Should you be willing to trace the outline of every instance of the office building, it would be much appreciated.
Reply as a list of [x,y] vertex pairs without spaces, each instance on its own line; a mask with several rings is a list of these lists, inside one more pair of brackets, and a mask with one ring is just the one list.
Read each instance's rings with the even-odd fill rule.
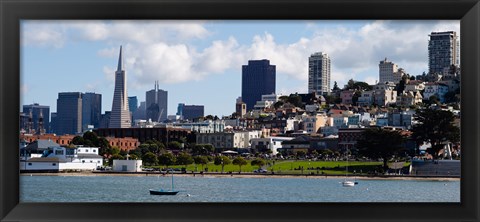
[[68,134],[73,135],[82,132],[82,93],[78,92],[62,92],[58,94],[57,105],[56,128],[55,134],[61,135]]
[[30,118],[31,118],[31,121],[27,121],[25,124],[26,129],[25,129],[28,134],[29,130],[32,133],[49,133],[50,131],[49,127],[50,121],[50,106],[40,105],[37,103],[33,103],[35,104],[27,105],[23,105],[23,113]]
[[187,120],[193,121],[193,119],[204,116],[204,106],[202,105],[186,105],[183,103],[179,103],[178,106],[177,111],[177,115],[181,116],[182,119]]
[[156,80],[154,89],[151,90],[146,92],[146,119],[150,119],[155,122],[162,122],[167,119],[168,105],[168,92],[164,90],[159,89],[158,84]]
[[429,69],[429,73],[433,74],[434,73],[442,74],[443,73],[450,68],[451,65],[460,66],[460,55],[459,38],[454,31],[448,31],[446,32],[433,32],[429,35],[430,39],[428,43],[428,51]]
[[130,96],[129,98],[128,96],[129,111],[133,113],[134,112],[137,110],[138,106],[138,100],[136,96]]
[[110,120],[109,127],[114,128],[131,128],[131,119],[128,102],[127,84],[126,79],[127,81],[126,73],[124,68],[122,52],[122,46],[120,46],[120,50],[117,70],[115,73],[115,86]]
[[243,101],[246,105],[247,110],[252,110],[256,102],[260,100],[262,95],[270,94],[275,93],[276,83],[276,65],[271,65],[269,60],[264,59],[262,60],[249,60],[247,65],[242,65],[242,94],[241,96]]
[[330,93],[330,87],[331,65],[330,58],[327,53],[318,52],[313,54],[309,58],[309,62],[308,85],[308,93],[314,92],[318,95],[322,95]]
[[83,94],[82,97],[82,131],[84,131],[88,130],[89,126],[90,125],[94,127],[94,128],[98,128],[100,124],[101,119],[102,107],[102,98],[101,94],[91,93],[86,92],[88,93]]
[[132,127],[134,124],[134,119],[135,119],[134,115],[138,108],[138,101],[136,96],[131,96],[129,97],[128,98],[129,109],[131,116],[131,121]]

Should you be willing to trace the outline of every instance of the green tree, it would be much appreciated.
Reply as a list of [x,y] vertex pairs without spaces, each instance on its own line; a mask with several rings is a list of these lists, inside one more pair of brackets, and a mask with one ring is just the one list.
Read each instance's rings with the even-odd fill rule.
[[455,92],[454,91],[450,91],[448,92],[444,95],[445,103],[455,103],[459,102],[459,99],[457,97]]
[[297,158],[300,158],[305,157],[306,153],[305,151],[301,150],[299,152],[298,150],[295,154]]
[[206,150],[208,155],[209,154],[215,152],[215,147],[211,144],[203,144],[203,145]]
[[427,109],[418,109],[415,115],[415,119],[419,122],[412,127],[412,138],[419,144],[423,144],[423,142],[429,142],[432,147],[430,150],[426,150],[436,159],[440,150],[443,149],[443,145],[447,142],[455,143],[460,141],[460,129],[453,124],[455,118],[452,112],[448,111]]
[[107,152],[107,150],[111,148],[111,146],[107,139],[103,137],[99,137],[97,141],[96,147],[99,147],[99,155],[104,156]]
[[83,137],[79,136],[76,136],[72,139],[71,144],[78,145],[84,145],[84,141],[85,142]]
[[204,167],[209,161],[207,157],[205,156],[195,156],[193,159],[195,164],[199,164],[202,165],[202,172],[203,170],[205,167]]
[[224,170],[224,166],[230,164],[231,162],[230,158],[226,156],[216,156],[214,159],[214,164],[217,165],[221,165],[222,167],[221,173],[222,172],[223,174]]
[[290,94],[290,96],[288,98],[288,102],[297,107],[302,107],[303,105],[301,97],[297,94]]
[[241,169],[243,165],[247,165],[247,161],[242,157],[239,156],[235,158],[232,162],[234,165],[238,165],[239,167],[239,172],[241,172]]
[[334,85],[332,90],[334,91],[339,90],[341,89],[339,88],[338,85],[336,81],[334,81]]
[[140,158],[135,154],[128,154],[129,159],[133,160],[137,160]]
[[128,153],[128,151],[123,149],[121,149],[119,153],[119,155],[124,156],[122,157],[126,157],[126,156]]
[[143,165],[148,166],[154,166],[158,165],[159,161],[157,155],[151,152],[147,152],[142,158]]
[[372,159],[376,159],[383,158],[383,168],[388,170],[388,162],[391,158],[400,154],[405,151],[403,145],[405,138],[402,134],[398,131],[385,130],[380,128],[369,128],[364,131],[363,137],[357,141],[357,148],[359,154]]
[[250,164],[253,166],[258,166],[260,168],[266,164],[266,161],[264,159],[258,158],[253,160],[252,160]]
[[435,104],[439,105],[440,103],[440,101],[437,96],[433,95],[431,96],[430,96],[428,101],[430,105],[431,104]]
[[168,166],[175,164],[176,160],[175,156],[173,154],[169,153],[164,153],[158,157],[158,160],[159,164],[164,165],[168,168]]
[[181,143],[180,143],[176,141],[173,141],[168,143],[168,148],[171,150],[178,150],[182,149],[182,147]]
[[184,165],[186,169],[187,165],[194,163],[194,161],[191,155],[187,153],[183,152],[176,157],[176,163],[179,165]]
[[279,101],[275,102],[273,106],[274,106],[275,109],[277,109],[283,106],[284,104],[284,102],[282,101]]
[[397,89],[397,94],[399,94],[403,93],[403,92],[405,88],[406,82],[407,84],[407,79],[408,79],[406,75],[404,75],[397,85],[396,87]]
[[83,134],[83,137],[85,141],[90,141],[90,143],[94,146],[98,145],[98,137],[96,133],[94,132],[93,132],[88,131]]
[[355,88],[354,83],[355,85],[355,81],[352,79],[350,79],[347,83],[346,87],[344,89],[348,90],[349,89],[354,89]]
[[361,97],[361,92],[359,91],[355,91],[354,95],[352,97],[352,104],[356,106],[358,102],[359,97]]

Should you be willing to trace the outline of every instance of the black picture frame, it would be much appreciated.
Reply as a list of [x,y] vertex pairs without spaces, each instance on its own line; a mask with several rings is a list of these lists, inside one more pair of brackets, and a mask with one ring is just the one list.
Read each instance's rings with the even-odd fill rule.
[[[7,221],[464,221],[479,221],[479,151],[479,110],[480,18],[480,5],[478,0],[420,0],[416,1],[404,0],[303,0],[299,1],[287,0],[143,0],[96,0],[0,0],[0,105],[0,221]],[[19,161],[18,144],[20,95],[20,23],[21,19],[198,19],[396,19],[461,19],[461,60],[462,68],[461,91],[461,134],[462,152],[461,203],[263,203],[67,203],[19,203]]]

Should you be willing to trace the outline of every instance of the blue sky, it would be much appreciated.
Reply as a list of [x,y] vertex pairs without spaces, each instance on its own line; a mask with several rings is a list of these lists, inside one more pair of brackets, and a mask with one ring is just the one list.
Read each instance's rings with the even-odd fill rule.
[[51,112],[55,112],[58,92],[94,92],[102,94],[102,112],[111,110],[114,86],[114,72],[117,66],[119,47],[123,44],[127,82],[128,96],[137,96],[139,101],[145,101],[145,91],[153,89],[155,81],[159,81],[160,88],[169,91],[168,115],[175,114],[178,103],[205,105],[205,114],[228,115],[235,111],[235,99],[241,95],[241,66],[253,59],[268,59],[277,69],[277,94],[307,93],[308,56],[316,52],[324,52],[331,56],[332,82],[336,80],[341,88],[351,78],[373,84],[378,80],[378,63],[386,57],[414,76],[428,70],[427,56],[428,34],[433,31],[460,31],[460,21],[350,21],[346,20],[294,21],[92,21],[40,21],[26,20],[21,22],[21,105],[36,103],[50,106]]

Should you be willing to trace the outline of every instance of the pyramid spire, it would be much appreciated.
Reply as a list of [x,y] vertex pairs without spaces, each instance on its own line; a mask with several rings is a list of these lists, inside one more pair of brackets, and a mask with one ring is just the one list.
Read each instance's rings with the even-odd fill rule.
[[120,49],[119,55],[118,66],[117,71],[121,71],[124,70],[123,65],[123,61],[122,50],[122,46],[121,44]]

